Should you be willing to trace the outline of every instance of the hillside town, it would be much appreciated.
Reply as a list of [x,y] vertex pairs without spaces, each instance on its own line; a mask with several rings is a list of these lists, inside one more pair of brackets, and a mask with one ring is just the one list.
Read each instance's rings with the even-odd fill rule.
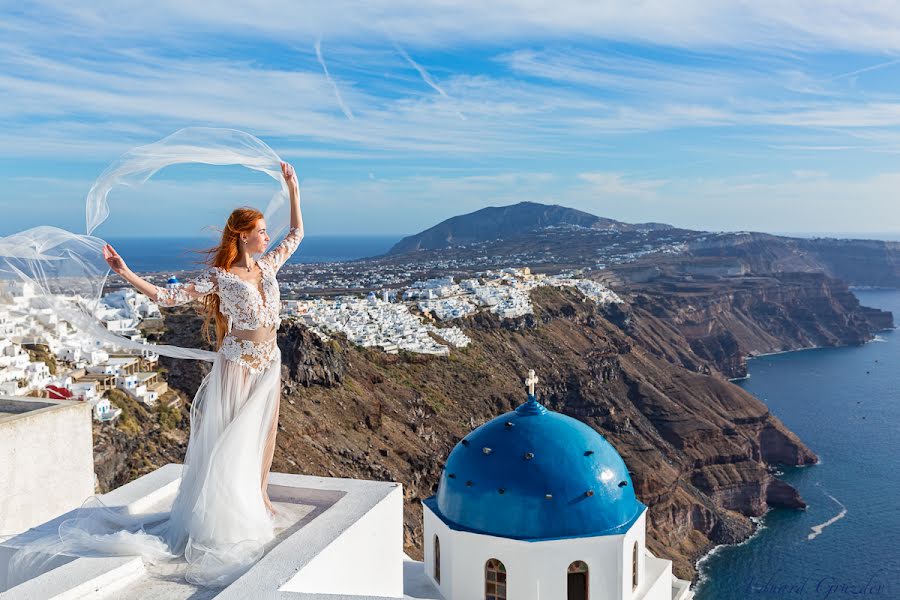
[[[154,406],[165,396],[168,403],[178,402],[160,376],[158,364],[159,356],[150,344],[139,353],[118,351],[80,334],[73,325],[59,318],[52,309],[44,307],[33,284],[6,280],[0,286],[0,395],[19,396],[29,395],[58,399],[76,399],[91,403],[95,419],[102,422],[113,421],[121,414],[121,409],[112,405],[107,393],[115,388],[147,406]],[[129,288],[106,294],[98,305],[95,315],[108,329],[137,342],[147,343],[138,328],[139,323],[152,319],[161,319],[159,307],[145,296]]]
[[329,262],[290,262],[281,269],[279,277],[285,295],[293,297],[311,296],[330,297],[340,294],[365,294],[366,290],[396,289],[415,286],[417,282],[435,278],[451,277],[460,280],[477,277],[481,274],[506,268],[530,268],[531,272],[557,273],[573,269],[600,271],[616,265],[628,264],[649,256],[670,257],[684,254],[688,244],[698,238],[700,233],[682,230],[640,230],[624,232],[577,228],[546,227],[530,233],[528,237],[460,244],[437,250],[425,250],[397,256],[387,254],[375,257]]
[[[163,316],[157,303],[130,287],[115,289],[101,297],[94,315],[107,329],[148,347],[138,354],[121,351],[91,337],[80,335],[76,328],[41,303],[38,291],[28,282],[0,281],[0,395],[41,397],[82,400],[92,405],[94,417],[98,422],[113,422],[122,412],[110,400],[108,392],[115,389],[151,408],[161,402],[173,404],[179,401],[159,374],[158,355],[142,332],[142,326],[162,323]],[[568,273],[554,275],[532,274],[528,267],[484,271],[470,278],[437,277],[413,281],[410,286],[368,292],[366,296],[340,295],[328,298],[282,299],[282,316],[299,320],[324,339],[339,334],[358,346],[377,348],[387,353],[410,352],[444,356],[471,343],[460,320],[481,310],[506,320],[534,313],[529,292],[542,285],[572,287],[597,304],[622,302],[617,294],[600,283]],[[179,286],[177,277],[168,277],[164,286]]]

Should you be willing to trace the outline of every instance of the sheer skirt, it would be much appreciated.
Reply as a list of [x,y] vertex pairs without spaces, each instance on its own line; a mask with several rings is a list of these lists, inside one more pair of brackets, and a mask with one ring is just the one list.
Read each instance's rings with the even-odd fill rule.
[[230,584],[262,556],[266,544],[275,536],[275,523],[265,488],[274,449],[281,389],[281,354],[274,337],[259,343],[227,334],[209,372],[200,383],[190,408],[191,432],[178,491],[169,511],[131,515],[119,507],[106,506],[94,495],[71,517],[49,533],[34,529],[6,542],[20,547],[10,562],[6,588],[36,576],[58,564],[57,555],[140,555],[150,562],[184,559],[188,562],[186,580],[201,586],[219,587]]

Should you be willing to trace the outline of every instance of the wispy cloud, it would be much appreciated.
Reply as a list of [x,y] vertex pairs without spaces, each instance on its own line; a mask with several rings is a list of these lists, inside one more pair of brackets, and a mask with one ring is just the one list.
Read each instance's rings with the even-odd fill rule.
[[415,233],[447,218],[489,206],[501,206],[528,200],[572,207],[598,215],[628,222],[656,221],[693,229],[816,232],[900,232],[900,216],[895,209],[896,188],[900,187],[900,172],[888,172],[866,177],[836,177],[826,172],[798,172],[782,178],[767,173],[725,177],[676,177],[665,179],[644,178],[609,172],[585,172],[570,178],[549,172],[505,172],[494,175],[475,177],[424,176],[352,181],[317,179],[308,183],[305,194],[318,209],[319,225],[330,233],[344,229],[371,233],[373,224],[390,219],[392,233]]
[[[572,201],[587,209],[598,197],[658,211],[656,202],[680,197],[690,216],[696,204],[671,192],[693,180],[704,191],[712,178],[742,171],[771,172],[784,183],[828,178],[797,177],[796,173],[824,172],[876,196],[882,188],[861,182],[891,169],[888,163],[900,150],[900,91],[891,76],[898,63],[900,12],[891,6],[801,0],[786,7],[768,0],[751,3],[712,2],[576,3],[563,9],[546,0],[493,3],[334,2],[322,6],[277,0],[266,6],[159,1],[101,6],[37,2],[2,11],[0,37],[0,184],[11,174],[38,174],[37,158],[88,180],[121,152],[189,125],[232,126],[262,137],[287,158],[303,159],[308,195],[349,223],[358,213],[343,210],[369,197],[404,214],[410,229],[463,207],[522,200]],[[364,231],[379,214],[374,206],[352,226]],[[741,210],[732,206],[733,220],[741,221]],[[530,171],[548,179],[524,178]],[[659,220],[653,213],[637,220]]]
[[445,48],[476,44],[518,44],[535,40],[598,39],[683,48],[809,51],[824,48],[873,52],[900,50],[900,14],[894,1],[868,3],[863,7],[849,0],[796,0],[788,5],[772,0],[753,2],[694,0],[673,3],[666,0],[651,0],[638,4],[623,0],[561,4],[553,0],[520,0],[487,3],[476,0],[459,0],[453,3],[375,0],[363,3],[341,0],[320,4],[273,0],[261,8],[258,3],[164,0],[150,3],[124,2],[94,6],[83,3],[61,3],[46,0],[26,3],[7,16],[0,27],[5,31],[48,36],[46,22],[73,26],[64,29],[63,36],[90,39],[99,34],[105,39],[155,39],[162,33],[189,45],[206,32],[253,35],[272,40],[313,40],[322,35],[335,43],[351,43],[362,38],[381,41],[391,37],[420,48]]
[[631,198],[650,199],[658,197],[657,189],[666,184],[666,180],[650,180],[646,179],[632,180],[620,173],[592,172],[584,172],[577,175],[578,179],[588,183],[590,192],[606,197],[613,197],[621,199]]

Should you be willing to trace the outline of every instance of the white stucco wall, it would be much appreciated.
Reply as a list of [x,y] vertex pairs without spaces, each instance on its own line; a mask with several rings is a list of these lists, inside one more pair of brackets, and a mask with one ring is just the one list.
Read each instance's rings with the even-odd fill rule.
[[642,588],[638,590],[642,595],[638,596],[642,600],[672,600],[673,594],[673,586],[672,565],[671,561],[658,558],[649,553],[646,557],[647,571],[647,576],[646,581],[642,583]]
[[402,487],[397,486],[379,502],[339,535],[310,561],[278,591],[282,592],[302,592],[306,594],[318,594],[401,598],[403,594],[403,500]]
[[83,402],[59,401],[20,397],[14,398],[0,397],[0,535],[10,535],[22,532],[81,505],[94,491],[92,423],[91,405]]
[[[484,569],[488,559],[495,558],[503,562],[507,573],[507,596],[523,600],[556,600],[567,597],[567,569],[572,562],[581,560],[588,565],[589,600],[662,600],[656,595],[649,596],[645,549],[646,511],[625,534],[530,542],[452,530],[427,507],[423,505],[424,533],[424,563],[426,572],[446,600],[462,600],[484,597]],[[639,585],[633,592],[631,568],[632,547],[634,541],[638,541]],[[434,581],[434,534],[440,538],[441,582]],[[663,588],[654,574],[654,590]]]

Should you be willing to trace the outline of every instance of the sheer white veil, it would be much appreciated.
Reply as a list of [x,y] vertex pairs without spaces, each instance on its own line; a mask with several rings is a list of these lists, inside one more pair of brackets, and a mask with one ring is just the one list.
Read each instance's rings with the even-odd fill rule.
[[94,183],[86,198],[86,233],[82,235],[49,225],[42,225],[0,238],[0,304],[12,303],[15,308],[23,311],[50,310],[60,319],[74,326],[80,336],[100,347],[105,342],[123,349],[153,352],[170,357],[213,361],[216,353],[197,348],[158,344],[148,345],[108,329],[99,315],[103,308],[100,302],[102,291],[110,271],[102,252],[105,241],[91,234],[110,216],[108,194],[116,186],[140,186],[165,166],[189,163],[201,163],[213,165],[239,165],[270,175],[279,184],[263,212],[272,241],[278,239],[289,224],[289,192],[282,176],[279,156],[266,144],[252,135],[234,129],[191,127],[180,130],[157,142],[130,150],[107,168]]

